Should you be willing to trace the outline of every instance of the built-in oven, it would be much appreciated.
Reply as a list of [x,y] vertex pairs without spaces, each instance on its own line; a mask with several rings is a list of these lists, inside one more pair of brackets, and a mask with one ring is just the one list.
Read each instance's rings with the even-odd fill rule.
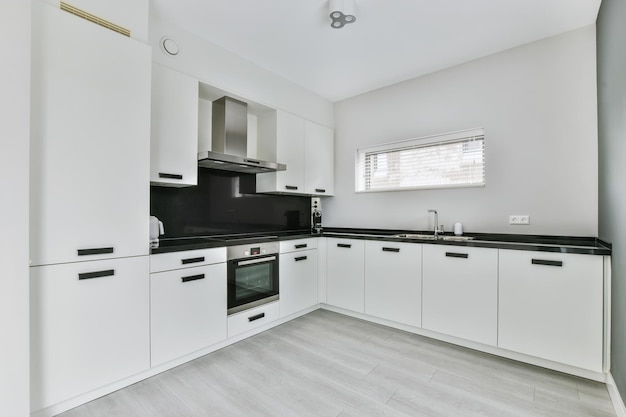
[[278,259],[279,245],[277,241],[227,247],[227,284],[228,314],[232,314],[274,301],[279,300],[279,272]]

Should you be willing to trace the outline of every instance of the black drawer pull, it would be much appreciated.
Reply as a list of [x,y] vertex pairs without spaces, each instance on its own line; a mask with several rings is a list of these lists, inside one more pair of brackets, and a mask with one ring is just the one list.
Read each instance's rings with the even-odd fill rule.
[[197,280],[203,279],[205,278],[205,274],[201,274],[197,275],[187,276],[185,277],[181,277],[182,282],[184,283]]
[[563,266],[563,262],[561,261],[557,261],[538,259],[532,259],[532,264],[539,265],[562,267]]
[[174,179],[181,180],[183,179],[183,175],[177,174],[163,173],[159,173],[159,178]]
[[296,246],[295,244],[295,249],[298,249],[305,248],[309,245],[307,244],[297,244]]
[[287,185],[284,187],[288,190],[296,190],[299,188],[296,186]]
[[400,248],[384,247],[383,246],[382,251],[389,252],[396,252],[396,253],[400,252]]
[[446,257],[463,258],[468,258],[468,254],[466,253],[460,253],[450,252],[446,252],[445,255]]
[[81,280],[97,278],[110,276],[114,276],[116,272],[112,269],[110,270],[105,270],[93,272],[85,273],[79,273],[78,275],[78,279]]
[[249,322],[251,322],[262,318],[265,317],[265,313],[261,313],[254,316],[248,317]]
[[195,258],[181,259],[182,264],[188,264],[204,262],[205,261],[205,257],[197,257]]
[[316,187],[315,192],[321,193],[325,193],[326,191],[325,189],[317,188]]
[[338,242],[337,247],[342,248],[351,248],[352,245],[351,244],[347,244],[339,243]]
[[101,248],[83,249],[78,249],[77,251],[77,255],[79,256],[92,255],[105,254],[109,254],[114,252],[114,248],[112,247],[105,247]]
[[255,160],[248,159],[244,159],[244,162],[258,165],[260,164],[260,162]]
[[307,256],[300,256],[302,257],[297,257],[293,259],[297,262],[298,261],[306,260],[307,258]]

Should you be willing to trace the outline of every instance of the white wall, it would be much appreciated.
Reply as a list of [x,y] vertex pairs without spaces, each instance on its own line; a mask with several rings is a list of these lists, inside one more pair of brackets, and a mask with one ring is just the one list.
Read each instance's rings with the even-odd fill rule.
[[[425,230],[434,224],[427,208],[438,209],[440,222],[448,231],[454,222],[463,222],[467,232],[479,232],[596,236],[598,193],[595,26],[590,26],[572,32],[530,44],[339,102],[335,106],[335,198],[323,199],[324,225]],[[359,194],[354,193],[354,156],[357,147],[479,127],[486,130],[486,186],[482,188],[447,189]],[[508,216],[514,214],[530,214],[531,226],[508,226]]]
[[[206,40],[200,38],[175,25],[160,19],[155,16],[150,16],[149,42],[153,47],[153,61],[173,68],[197,78],[202,82],[272,108],[280,109],[329,127],[333,127],[333,104],[322,97],[252,63]],[[165,36],[175,39],[180,48],[180,53],[175,56],[164,54],[160,48],[160,39]]]
[[29,128],[30,84],[30,1],[18,0],[5,0],[0,3],[0,36],[3,54],[0,70],[0,153],[0,185],[3,195],[0,211],[2,230],[0,240],[0,416],[25,417],[30,413],[29,396],[29,276],[28,267],[29,251],[28,240]]

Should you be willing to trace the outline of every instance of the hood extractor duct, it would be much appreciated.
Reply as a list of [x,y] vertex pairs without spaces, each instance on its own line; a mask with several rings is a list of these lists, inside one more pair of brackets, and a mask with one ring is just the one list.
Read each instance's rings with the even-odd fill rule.
[[254,174],[286,170],[286,165],[273,162],[259,160],[247,157],[247,104],[241,101],[226,96],[212,102],[212,151],[199,152],[198,157],[198,163],[200,167]]

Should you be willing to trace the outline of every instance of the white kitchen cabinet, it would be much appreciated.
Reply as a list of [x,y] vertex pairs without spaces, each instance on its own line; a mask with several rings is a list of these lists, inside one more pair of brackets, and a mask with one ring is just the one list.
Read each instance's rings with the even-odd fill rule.
[[41,2],[35,2],[33,8],[31,130],[30,224],[30,247],[31,265],[38,265],[148,254],[149,172],[150,96],[151,50],[149,46]]
[[421,290],[422,244],[373,241],[365,241],[365,263],[364,312],[369,315],[417,327],[421,327]]
[[298,194],[305,195],[331,195],[334,191],[334,143],[333,130],[291,114],[279,110],[275,112],[270,112],[258,118],[258,143],[257,154],[259,158],[286,164],[287,170],[257,175],[257,192]]
[[327,304],[339,307],[349,310],[364,313],[364,240],[349,239],[327,238]]
[[285,164],[288,168],[284,171],[257,174],[257,192],[272,192],[300,194],[304,193],[304,151],[305,123],[304,119],[282,111],[275,111],[258,119],[258,127],[259,131],[257,149],[258,158]]
[[280,316],[283,317],[287,316],[318,304],[318,257],[316,239],[301,239],[303,240],[286,241],[280,242],[281,252],[279,256],[280,302]]
[[258,328],[268,324],[279,319],[280,311],[279,302],[272,302],[228,316],[228,337],[230,338]]
[[151,304],[151,365],[155,366],[172,360],[222,341],[227,338],[227,291],[226,262],[211,265],[160,272],[151,274],[150,300]]
[[150,273],[186,268],[195,267],[226,262],[227,258],[227,252],[225,247],[220,247],[216,248],[211,248],[191,250],[170,252],[155,254],[150,256]]
[[306,194],[323,196],[334,194],[334,133],[332,129],[326,127],[310,121],[305,121],[305,175],[304,182]]
[[43,266],[31,268],[30,286],[31,334],[31,410],[36,411],[149,369],[150,363],[150,342],[148,256]]
[[498,310],[498,249],[425,244],[423,248],[422,328],[473,341],[495,346],[497,342]]
[[507,250],[500,250],[499,261],[499,304],[498,347],[598,372],[603,371],[603,261],[602,256]]
[[187,75],[153,62],[152,71],[151,143],[150,148],[150,180],[153,185],[173,186],[177,187],[184,186],[197,185],[197,178],[198,164],[197,158],[198,148],[198,132],[199,84],[197,80]]

